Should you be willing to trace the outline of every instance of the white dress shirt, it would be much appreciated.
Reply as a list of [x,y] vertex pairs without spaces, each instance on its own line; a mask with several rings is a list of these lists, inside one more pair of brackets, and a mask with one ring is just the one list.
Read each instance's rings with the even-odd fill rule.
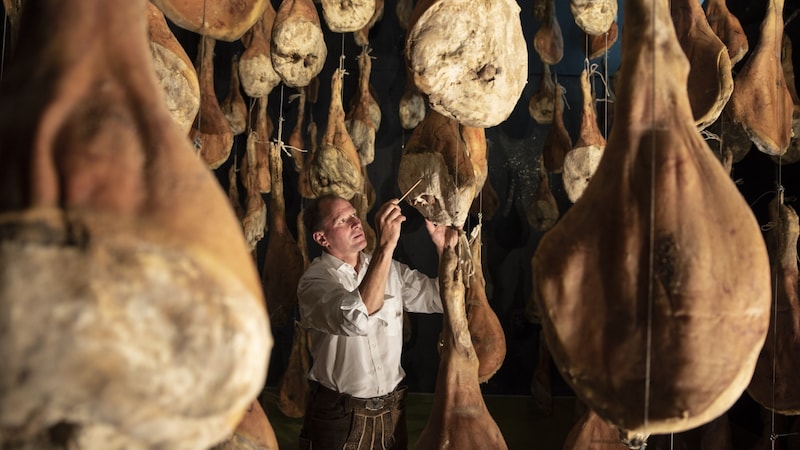
[[363,252],[360,256],[362,262],[359,273],[350,265],[324,251],[321,256],[314,259],[299,281],[298,298],[302,325],[308,329],[312,362],[309,377],[328,388],[357,397],[367,398],[384,395],[394,390],[406,374],[401,366],[403,311],[430,313],[443,311],[437,281],[393,259],[387,281],[383,306],[370,317],[357,289],[366,272],[371,258]]

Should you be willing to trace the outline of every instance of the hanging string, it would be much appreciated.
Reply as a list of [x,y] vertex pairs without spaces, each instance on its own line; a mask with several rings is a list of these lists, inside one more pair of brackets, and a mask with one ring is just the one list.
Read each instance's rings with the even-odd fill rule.
[[[645,356],[645,376],[643,410],[643,435],[648,436],[652,364],[652,341],[654,281],[653,283],[655,258],[654,244],[655,230],[655,183],[656,169],[655,165],[656,155],[656,140],[653,139],[650,146],[651,158],[650,171],[649,218],[648,267],[647,306]],[[655,127],[655,108],[656,102],[655,95],[657,87],[655,76],[651,76],[651,87],[651,126]],[[656,22],[657,12],[651,16],[651,23],[652,39],[655,40]],[[656,74],[658,69],[656,62],[655,52],[652,52],[651,73]],[[656,12],[658,7],[657,0],[652,0],[652,9]]]
[[[202,135],[200,132],[202,124],[202,94],[201,92],[200,99],[201,104],[198,110],[197,117],[197,128],[198,132],[193,142],[193,146],[198,155],[202,148],[203,144],[202,139]],[[198,66],[199,70],[198,77],[202,78],[204,68],[203,68],[206,49],[205,32],[200,37],[199,54],[199,59],[200,63]],[[206,24],[206,0],[204,0],[201,13],[202,23]]]
[[7,14],[4,17],[3,27],[2,50],[0,56],[0,80],[4,79],[3,78],[6,45],[7,27],[10,20]]

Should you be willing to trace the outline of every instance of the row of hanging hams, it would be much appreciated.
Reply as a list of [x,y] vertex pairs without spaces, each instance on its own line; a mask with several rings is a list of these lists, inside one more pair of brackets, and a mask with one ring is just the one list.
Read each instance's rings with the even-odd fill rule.
[[[0,384],[0,448],[207,448],[227,438],[241,420],[255,416],[260,408],[253,401],[264,383],[272,339],[259,277],[236,218],[218,182],[187,139],[187,128],[173,119],[161,93],[148,40],[147,1],[45,0],[25,3],[19,22],[19,39],[0,82],[0,154],[3,158],[0,232],[0,314],[5,320],[0,330],[3,364]],[[183,62],[174,82],[193,85]]]
[[[694,90],[691,51],[711,51],[719,75],[731,69],[726,48],[714,42],[713,51],[699,48],[699,43],[682,39],[698,32],[698,10],[687,2],[626,0],[622,42],[621,88],[617,92],[612,128],[597,169],[579,199],[542,238],[533,257],[534,296],[546,341],[560,372],[590,410],[621,433],[630,445],[645,444],[649,435],[682,432],[710,422],[725,413],[749,386],[766,339],[771,307],[770,264],[761,231],[747,203],[697,130],[720,115],[748,85],[740,71],[726,106],[727,80],[715,81],[699,94],[714,94],[705,100]],[[761,46],[774,46],[770,38],[763,38],[750,60],[757,61]],[[784,85],[762,79],[759,83],[779,92]],[[775,32],[774,12],[768,12],[766,29]],[[787,123],[784,117],[771,116],[775,122]],[[749,108],[747,117],[760,109]]]

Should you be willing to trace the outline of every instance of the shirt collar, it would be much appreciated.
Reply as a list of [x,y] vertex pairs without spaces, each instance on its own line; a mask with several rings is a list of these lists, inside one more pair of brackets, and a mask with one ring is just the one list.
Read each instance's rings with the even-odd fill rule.
[[[355,268],[349,264],[334,256],[327,252],[323,251],[320,257],[323,262],[327,265],[333,268],[338,271],[355,272]],[[359,257],[362,261],[361,268],[363,272],[369,264],[371,257],[367,254],[363,252],[359,252]]]

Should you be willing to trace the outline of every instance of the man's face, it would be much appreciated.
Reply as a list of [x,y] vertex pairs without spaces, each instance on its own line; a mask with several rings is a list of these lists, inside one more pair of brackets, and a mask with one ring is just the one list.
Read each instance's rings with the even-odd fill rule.
[[355,209],[348,201],[340,198],[336,198],[324,202],[320,205],[323,217],[322,229],[313,233],[313,239],[330,253],[340,259],[348,262],[367,246],[367,242],[363,230],[361,222]]

